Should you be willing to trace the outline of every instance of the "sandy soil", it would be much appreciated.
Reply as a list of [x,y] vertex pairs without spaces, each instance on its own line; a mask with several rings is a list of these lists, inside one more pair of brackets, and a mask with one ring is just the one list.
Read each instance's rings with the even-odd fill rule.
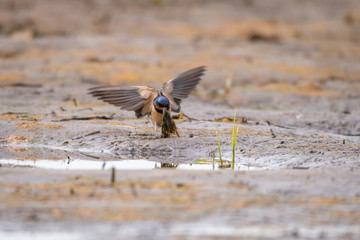
[[[0,235],[15,238],[31,230],[42,236],[49,231],[69,237],[87,239],[95,233],[121,238],[121,234],[139,239],[150,234],[156,239],[195,239],[199,238],[217,239],[242,237],[283,239],[300,238],[316,239],[321,237],[351,239],[359,238],[359,202],[360,134],[360,6],[357,0],[339,1],[248,1],[151,1],[66,1],[0,1],[0,160],[69,160],[77,159],[99,161],[141,159],[168,164],[197,163],[201,159],[219,159],[215,131],[219,132],[223,159],[231,160],[232,121],[237,108],[236,126],[240,127],[237,143],[236,169],[262,169],[255,172],[223,171],[205,172],[172,170],[136,171],[119,171],[120,181],[114,185],[108,184],[109,173],[104,171],[67,171],[24,168],[3,162],[0,169],[1,198]],[[205,64],[208,70],[196,90],[182,105],[183,115],[175,120],[182,138],[160,139],[148,119],[135,119],[134,113],[123,111],[97,100],[86,94],[87,88],[102,84],[123,85],[149,85],[157,87],[180,72]],[[88,225],[93,226],[90,232],[81,231]]]

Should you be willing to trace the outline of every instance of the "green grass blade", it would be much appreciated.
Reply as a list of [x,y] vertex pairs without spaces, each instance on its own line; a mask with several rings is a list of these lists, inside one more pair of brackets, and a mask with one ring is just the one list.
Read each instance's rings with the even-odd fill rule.
[[236,156],[235,150],[237,138],[239,130],[239,126],[236,130],[236,109],[235,107],[234,114],[233,130],[232,133],[232,169],[234,169],[235,163],[235,154]]
[[220,165],[221,169],[223,167],[223,163],[221,155],[220,141],[218,131],[216,131],[217,142],[219,154]]

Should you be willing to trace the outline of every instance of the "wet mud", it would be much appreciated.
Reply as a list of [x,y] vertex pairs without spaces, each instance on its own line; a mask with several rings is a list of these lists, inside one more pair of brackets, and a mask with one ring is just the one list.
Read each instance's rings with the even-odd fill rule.
[[[54,232],[70,239],[91,239],[92,233],[139,238],[153,234],[153,239],[235,239],[239,237],[258,239],[290,239],[300,238],[357,239],[359,235],[359,194],[358,190],[360,162],[360,4],[356,0],[340,1],[227,1],[223,3],[215,1],[76,1],[47,2],[49,1],[0,1],[0,180],[1,188],[0,235],[14,240],[33,230],[40,238]],[[87,94],[87,89],[99,85],[147,85],[160,88],[162,83],[189,68],[207,65],[207,72],[191,96],[183,101],[181,114],[173,116],[180,137],[161,138],[161,131],[155,131],[149,118],[136,119],[134,114],[99,101]],[[115,161],[133,161],[149,161],[149,170],[117,168],[118,183],[109,186],[109,166]],[[226,163],[232,159],[231,141],[235,108],[236,112],[235,124],[239,129],[236,145],[235,171],[220,168],[216,131],[219,135],[222,157]],[[85,171],[86,166],[67,170],[55,166],[46,168],[39,161],[52,161],[98,163],[100,167]],[[199,169],[205,164],[210,171],[182,170],[181,165]],[[89,225],[93,227],[89,234],[80,231]],[[244,173],[245,169],[256,169],[261,171]]]
[[160,169],[153,171],[116,171],[115,182],[111,181],[111,171],[82,171],[46,170],[19,168],[10,168],[5,171],[1,169],[1,189],[0,196],[2,200],[0,222],[2,227],[0,235],[11,239],[17,236],[53,237],[63,235],[70,239],[94,239],[101,237],[142,239],[149,237],[153,239],[234,239],[238,238],[257,239],[317,239],[321,238],[332,239],[355,239],[359,236],[358,219],[359,192],[358,185],[360,180],[358,172],[338,169],[333,171],[313,170],[285,170],[240,172],[228,170],[216,171],[178,171]]

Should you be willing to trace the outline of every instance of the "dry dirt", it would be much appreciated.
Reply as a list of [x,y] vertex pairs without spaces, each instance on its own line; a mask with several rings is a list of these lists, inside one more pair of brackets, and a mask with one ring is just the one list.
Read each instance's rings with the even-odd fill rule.
[[[336,1],[287,1],[283,0],[261,1],[87,1],[10,1],[1,0],[0,8],[0,238],[16,239],[28,236],[43,238],[94,239],[99,237],[146,239],[265,239],[356,239],[360,238],[360,93],[360,5],[358,0]],[[160,88],[163,82],[186,70],[201,65],[207,65],[206,75],[190,97],[182,102],[182,114],[175,119],[181,138],[161,139],[148,119],[136,119],[133,112],[122,111],[87,95],[87,89],[100,84],[123,85],[148,85]],[[231,139],[235,107],[237,112],[236,125],[239,129],[235,171],[228,169],[209,171],[158,169],[144,171],[117,169],[117,182],[111,185],[109,170],[73,170],[43,169],[39,163],[45,160],[71,162],[89,160],[102,163],[125,160],[147,160],[165,167],[187,164],[190,169],[213,158],[218,159],[216,131],[219,132],[222,154],[225,160],[231,160]],[[20,167],[24,161],[34,160],[28,167]]]

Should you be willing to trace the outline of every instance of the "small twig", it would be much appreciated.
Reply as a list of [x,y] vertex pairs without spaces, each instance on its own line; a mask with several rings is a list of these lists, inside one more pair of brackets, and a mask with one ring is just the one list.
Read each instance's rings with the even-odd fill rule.
[[93,135],[100,133],[100,131],[96,131],[85,135],[83,136],[85,137]]
[[360,132],[359,134],[355,133],[357,134],[348,133],[350,134],[341,134],[344,136],[360,136]]
[[269,120],[266,120],[266,122],[270,127],[271,125],[281,128],[290,129],[294,129],[293,128],[285,126],[283,126],[271,123]]
[[111,170],[111,184],[115,184],[116,178],[115,174],[116,174],[115,168],[114,166]]
[[22,87],[37,88],[42,87],[42,84],[35,84],[19,83],[14,83],[12,84],[3,85],[0,87]]
[[73,140],[81,139],[82,138],[93,135],[100,133],[100,131],[97,131],[93,132],[86,134],[82,136],[77,137],[72,139]]
[[78,117],[66,118],[58,120],[54,120],[54,122],[60,122],[76,120],[82,121],[87,120],[109,120],[113,119],[112,115],[111,117],[103,116],[95,116],[93,117]]
[[306,170],[310,168],[308,167],[295,166],[294,168],[293,166],[293,169],[302,170]]
[[82,152],[79,152],[83,155],[91,158],[98,159],[100,159],[100,157],[95,156],[88,154],[86,154]]

